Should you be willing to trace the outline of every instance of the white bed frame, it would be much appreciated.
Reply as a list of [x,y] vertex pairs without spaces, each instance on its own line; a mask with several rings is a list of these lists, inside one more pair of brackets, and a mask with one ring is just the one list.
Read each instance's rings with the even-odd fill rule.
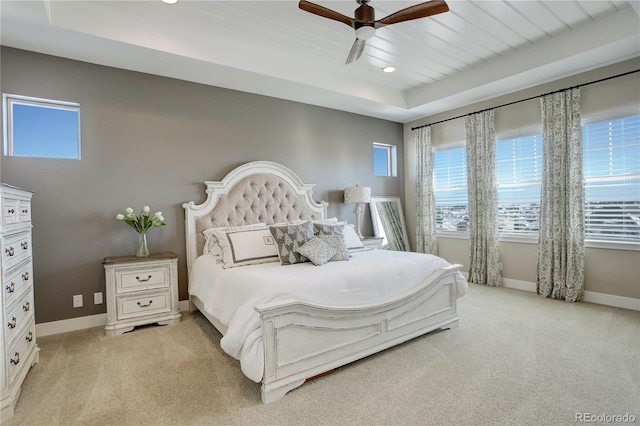
[[[435,330],[453,328],[458,326],[456,274],[462,265],[454,265],[439,270],[418,286],[382,304],[347,307],[319,306],[294,300],[255,307],[263,322],[264,362],[265,366],[261,388],[262,402],[267,403],[280,399],[289,391],[303,384],[305,380]],[[291,211],[274,211],[266,209],[253,221],[270,223],[279,222],[285,216],[289,219],[325,219],[327,214],[327,202],[314,202],[312,195],[313,185],[305,184],[289,169],[277,163],[258,161],[245,164],[232,171],[220,182],[205,181],[207,198],[201,205],[190,202],[182,204],[186,212],[186,250],[189,275],[194,261],[202,251],[203,238],[200,234],[203,228],[213,226],[240,225],[244,223],[229,219],[229,200],[236,186],[251,186],[252,179],[267,176],[270,181],[277,180],[287,187],[290,198],[293,193],[306,208],[296,208]],[[227,332],[225,325],[204,310],[202,302],[194,296],[190,296],[190,301],[223,335]],[[251,209],[256,212],[261,208],[252,201]],[[247,206],[240,203],[238,211],[246,210]],[[219,212],[224,204],[224,213]]]

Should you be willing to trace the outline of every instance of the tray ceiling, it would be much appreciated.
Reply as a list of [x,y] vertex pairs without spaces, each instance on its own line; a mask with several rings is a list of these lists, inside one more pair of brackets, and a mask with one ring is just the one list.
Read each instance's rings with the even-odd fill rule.
[[[344,24],[321,18],[298,9],[297,1],[207,1],[179,0],[177,4],[167,5],[158,0],[136,1],[19,1],[3,0],[0,4],[0,40],[3,45],[94,63],[302,102],[400,122],[405,122],[635,57],[640,56],[640,22],[638,1],[550,1],[448,0],[450,11],[436,16],[392,25],[377,30],[359,61],[345,66],[345,60],[355,38],[353,30]],[[370,4],[379,18],[419,2],[373,0]],[[353,1],[316,1],[350,17],[358,5]],[[380,70],[387,65],[396,66],[396,72],[389,74]]]

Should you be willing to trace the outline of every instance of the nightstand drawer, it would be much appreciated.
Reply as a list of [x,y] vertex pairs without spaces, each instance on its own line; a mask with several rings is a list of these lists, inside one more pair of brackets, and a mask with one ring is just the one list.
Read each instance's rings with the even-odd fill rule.
[[169,272],[169,268],[162,266],[155,267],[143,268],[139,267],[127,269],[116,270],[116,281],[117,285],[116,292],[121,293],[158,288],[169,287],[170,281],[168,278]]
[[118,320],[127,319],[168,312],[171,312],[171,303],[170,292],[157,293],[151,293],[144,295],[136,295],[132,297],[118,297],[117,301],[118,305]]

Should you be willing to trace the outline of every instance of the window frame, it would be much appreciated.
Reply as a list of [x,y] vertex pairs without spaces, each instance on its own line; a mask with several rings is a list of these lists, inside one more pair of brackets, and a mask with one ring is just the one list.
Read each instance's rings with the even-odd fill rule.
[[[434,175],[435,173],[435,153],[438,152],[451,150],[458,149],[465,149],[465,164],[464,169],[466,170],[467,166],[466,159],[466,141],[461,142],[439,145],[433,147],[433,154]],[[462,239],[469,239],[469,232],[468,228],[463,231],[450,231],[438,229],[436,228],[436,235],[443,238]],[[436,190],[435,187],[435,175],[434,178],[434,194]],[[467,212],[468,210],[468,198],[467,200]],[[466,184],[467,190],[468,192],[468,184]],[[437,204],[436,209],[437,211]]]
[[[640,113],[636,107],[630,107],[626,108],[621,108],[617,109],[581,117],[581,129],[588,125],[595,124],[607,121],[612,121],[626,118],[628,117],[640,115]],[[585,247],[592,248],[618,250],[640,251],[640,242],[621,241],[613,240],[601,240],[587,239],[585,228]],[[583,187],[586,182],[586,178],[583,177]],[[585,204],[586,202],[586,195],[585,193]],[[586,204],[585,206],[585,214],[586,212]]]
[[[397,177],[397,148],[395,145],[382,143],[378,142],[373,142],[372,161],[373,159],[373,175],[380,177]],[[375,149],[384,149],[387,153],[387,174],[384,175],[376,174],[375,169]]]
[[[79,103],[73,102],[56,100],[13,94],[3,93],[3,116],[4,138],[3,154],[6,156],[28,158],[39,158],[69,160],[81,160],[81,109]],[[46,108],[75,112],[77,115],[77,156],[74,157],[64,156],[55,157],[43,155],[15,155],[13,112],[13,105],[23,105],[35,107]]]

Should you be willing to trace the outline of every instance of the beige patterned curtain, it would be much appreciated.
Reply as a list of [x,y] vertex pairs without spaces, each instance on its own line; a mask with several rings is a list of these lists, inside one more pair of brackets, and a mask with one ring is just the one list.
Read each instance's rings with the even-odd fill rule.
[[420,253],[424,253],[437,255],[436,216],[435,197],[433,181],[433,155],[431,139],[431,127],[423,127],[417,129],[415,134],[416,148],[416,241],[416,251]]
[[497,218],[498,214],[497,199],[497,187],[495,155],[495,141],[494,110],[468,115],[465,120],[467,153],[469,213],[470,251],[469,282],[493,286],[502,286],[502,281],[500,267]]
[[543,130],[543,173],[539,236],[537,278],[537,291],[541,296],[573,302],[582,300],[584,293],[584,197],[582,163],[582,138],[579,89],[570,89],[566,91],[545,96],[541,99]]

